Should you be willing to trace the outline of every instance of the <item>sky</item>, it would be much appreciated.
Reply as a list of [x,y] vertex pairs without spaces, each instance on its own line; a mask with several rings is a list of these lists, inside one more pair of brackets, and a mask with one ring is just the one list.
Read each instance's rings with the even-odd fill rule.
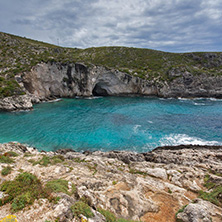
[[6,0],[0,0],[0,31],[54,44],[66,47],[86,48],[104,46],[122,46],[153,49],[171,52],[212,51],[222,51],[222,0]]

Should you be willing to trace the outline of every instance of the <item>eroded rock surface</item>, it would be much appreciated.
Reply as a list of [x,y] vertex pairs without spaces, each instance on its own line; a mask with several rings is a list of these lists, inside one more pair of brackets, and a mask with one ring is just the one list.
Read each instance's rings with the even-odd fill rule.
[[0,110],[9,111],[25,110],[29,110],[32,109],[33,105],[32,102],[32,98],[30,96],[26,95],[22,95],[18,96],[6,97],[2,99],[0,99]]
[[[38,152],[37,150],[18,143],[0,144],[0,149],[2,154],[8,151],[15,151],[21,155],[13,158],[15,162],[10,164],[0,163],[0,171],[4,167],[10,165],[13,169],[12,173],[6,176],[1,176],[3,180],[13,180],[22,170],[36,175],[44,184],[53,179],[65,179],[70,184],[76,184],[76,193],[70,196],[61,192],[57,194],[60,198],[59,203],[53,203],[45,199],[38,200],[33,205],[15,213],[18,221],[40,221],[45,222],[45,220],[53,221],[57,218],[61,221],[79,221],[74,218],[70,208],[76,201],[85,199],[94,212],[95,218],[87,219],[89,221],[104,221],[104,217],[98,212],[99,208],[105,209],[114,213],[117,217],[122,218],[146,222],[172,222],[176,220],[176,212],[184,206],[187,205],[177,216],[182,221],[206,221],[221,222],[222,210],[221,205],[216,205],[205,200],[200,199],[196,199],[200,190],[211,192],[204,185],[207,176],[208,181],[217,184],[214,186],[220,186],[222,178],[221,173],[222,163],[221,165],[222,147],[191,146],[158,148],[149,153],[143,153],[141,154],[123,151],[113,151],[104,153],[99,151],[93,152],[78,153],[71,150],[61,150],[56,153],[52,152]],[[40,164],[32,164],[45,156],[52,157],[60,154],[64,157],[64,161],[45,166]],[[10,204],[0,207],[0,219],[10,214]]]
[[148,80],[133,76],[115,69],[110,69],[100,66],[93,65],[87,66],[81,63],[71,63],[49,62],[47,63],[40,63],[33,67],[30,72],[26,72],[22,74],[17,74],[16,78],[19,79],[19,84],[23,91],[27,93],[28,96],[18,96],[2,99],[0,102],[0,109],[9,110],[19,110],[32,108],[32,103],[63,97],[87,96],[117,96],[126,95],[154,96],[170,98],[171,97],[186,97],[190,98],[197,97],[209,97],[222,98],[222,76],[205,74],[198,75],[179,68],[170,70],[167,75],[169,80],[154,79]]

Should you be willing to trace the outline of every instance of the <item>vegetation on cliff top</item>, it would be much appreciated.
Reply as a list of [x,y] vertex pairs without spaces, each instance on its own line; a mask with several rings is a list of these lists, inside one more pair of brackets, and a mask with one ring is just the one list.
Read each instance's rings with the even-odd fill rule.
[[1,206],[7,203],[11,203],[11,210],[14,212],[18,211],[22,209],[26,206],[28,205],[32,205],[34,203],[35,199],[44,198],[50,198],[50,193],[45,190],[44,189],[41,182],[35,175],[25,172],[20,174],[13,180],[11,181],[5,181],[1,184],[0,189],[2,191],[6,193],[7,194],[4,198],[0,199],[0,206]]
[[68,63],[81,62],[89,65],[91,64],[104,66],[108,68],[114,68],[132,75],[151,80],[165,80],[169,81],[173,78],[170,74],[170,72],[175,70],[188,71],[194,74],[200,74],[205,73],[211,75],[222,75],[222,53],[206,53],[202,52],[194,53],[170,53],[148,49],[121,47],[103,47],[83,49],[58,47],[58,46],[29,39],[8,34],[0,32],[0,97],[10,96],[16,94],[25,94],[18,85],[19,80],[15,75],[30,71],[32,67],[41,62],[54,62]]

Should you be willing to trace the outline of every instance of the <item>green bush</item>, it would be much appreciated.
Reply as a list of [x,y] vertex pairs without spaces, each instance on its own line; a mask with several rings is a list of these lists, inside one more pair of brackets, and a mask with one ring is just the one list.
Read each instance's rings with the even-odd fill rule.
[[11,203],[11,208],[13,212],[19,211],[20,210],[24,208],[25,206],[33,204],[33,203],[35,199],[44,198],[50,198],[50,193],[49,193],[44,190],[42,185],[39,179],[34,175],[30,173],[25,172],[20,174],[13,180],[11,181],[4,181],[1,185],[0,190],[4,192],[9,195],[6,196],[2,199],[0,199],[0,205],[3,205],[7,203]]
[[199,192],[199,197],[203,199],[211,202],[221,207],[222,205],[222,187],[221,183],[215,183],[214,181],[208,173],[204,178],[204,186],[209,190],[208,192],[200,191]]
[[4,154],[4,155],[12,157],[16,157],[20,155],[19,154],[13,151],[9,151]]
[[220,207],[222,207],[222,185],[219,186],[215,188],[210,192],[199,191],[199,197],[203,199],[211,202]]
[[103,208],[100,208],[96,209],[105,217],[106,221],[107,222],[137,222],[133,220],[130,220],[122,218],[116,218],[116,216],[111,212],[107,210],[101,209]]
[[9,157],[10,156],[0,155],[0,163],[14,163],[14,160]]
[[58,155],[51,157],[44,155],[41,160],[37,161],[33,161],[33,165],[37,165],[38,164],[43,166],[47,166],[51,164],[54,164],[52,165],[63,162],[64,161],[64,157],[60,155]]
[[82,215],[86,216],[84,217],[90,218],[94,217],[94,215],[91,210],[89,206],[90,205],[88,205],[82,201],[77,201],[73,206],[72,204],[71,209],[74,216],[75,217],[79,218],[81,213]]
[[114,214],[107,210],[101,209],[103,208],[99,208],[97,209],[99,213],[100,212],[106,219],[106,222],[116,222],[116,218]]
[[72,186],[72,190],[70,193],[68,190],[68,182],[69,181],[60,179],[56,179],[54,180],[48,181],[46,184],[46,188],[51,192],[56,192],[54,193],[62,192],[67,194],[70,195],[74,194],[76,191],[76,187],[73,183]]
[[5,176],[11,173],[12,172],[12,168],[9,166],[5,167],[4,167],[1,172],[2,175]]

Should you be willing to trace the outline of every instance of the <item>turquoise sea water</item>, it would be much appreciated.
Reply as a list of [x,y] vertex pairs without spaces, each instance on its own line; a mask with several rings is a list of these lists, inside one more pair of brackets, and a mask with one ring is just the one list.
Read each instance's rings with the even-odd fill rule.
[[168,145],[191,144],[197,144],[222,145],[222,100],[206,99],[185,100],[181,99],[165,99],[136,97],[132,98],[116,97],[96,97],[85,99],[63,99],[58,102],[44,103],[35,105],[33,111],[8,113],[4,112],[0,112],[0,143],[12,141],[16,141],[30,145],[46,151],[62,148],[71,148],[77,151],[90,150],[131,150],[139,152],[146,152],[158,146]]

